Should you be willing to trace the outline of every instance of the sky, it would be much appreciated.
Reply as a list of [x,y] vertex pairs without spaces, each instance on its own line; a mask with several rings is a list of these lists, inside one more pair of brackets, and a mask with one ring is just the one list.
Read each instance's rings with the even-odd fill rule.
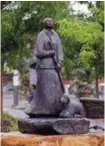
[[[79,14],[83,13],[87,15],[91,15],[91,13],[88,8],[87,4],[81,4],[75,1],[71,1],[72,7],[75,12],[74,13],[74,14],[81,13]],[[95,3],[95,2],[94,1],[94,3]]]

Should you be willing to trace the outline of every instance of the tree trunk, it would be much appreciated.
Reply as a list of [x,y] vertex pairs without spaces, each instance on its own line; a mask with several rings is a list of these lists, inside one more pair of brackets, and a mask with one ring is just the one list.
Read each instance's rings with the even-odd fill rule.
[[96,77],[96,98],[99,98],[99,88],[98,85],[99,87],[98,82],[98,77]]

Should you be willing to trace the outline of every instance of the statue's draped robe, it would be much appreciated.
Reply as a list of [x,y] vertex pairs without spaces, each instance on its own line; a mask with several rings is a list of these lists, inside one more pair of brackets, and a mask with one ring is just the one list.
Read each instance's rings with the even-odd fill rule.
[[[56,57],[59,63],[62,63],[63,58],[63,54],[62,47],[60,39],[58,35],[54,30],[50,31],[46,29],[43,29],[39,34],[37,38],[37,40],[35,48],[35,54],[37,57],[38,58],[37,62],[38,66],[37,73],[37,80],[36,91],[35,96],[31,102],[31,112],[27,114],[29,114],[39,116],[55,116],[59,115],[60,111],[61,111],[62,107],[59,101],[60,101],[60,97],[61,97],[63,93],[58,75],[55,69],[55,64],[50,50],[53,49],[56,51]],[[52,40],[52,49],[49,43],[50,39],[49,39],[48,35],[50,35]]]

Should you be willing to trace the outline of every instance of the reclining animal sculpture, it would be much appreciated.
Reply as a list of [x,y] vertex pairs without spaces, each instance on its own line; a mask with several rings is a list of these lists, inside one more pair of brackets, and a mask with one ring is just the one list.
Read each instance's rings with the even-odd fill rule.
[[69,118],[84,118],[86,116],[85,111],[82,104],[77,96],[73,93],[74,94],[69,95],[65,94],[61,97],[60,102],[62,103],[63,109],[60,114],[60,117],[66,118],[64,117]]

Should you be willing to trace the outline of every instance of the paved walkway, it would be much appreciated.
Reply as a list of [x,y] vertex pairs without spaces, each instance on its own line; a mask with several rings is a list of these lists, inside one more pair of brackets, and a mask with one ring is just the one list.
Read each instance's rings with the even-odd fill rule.
[[13,91],[10,91],[7,89],[11,88],[11,85],[7,85],[9,86],[4,86],[3,91],[3,110],[6,111],[15,117],[23,118],[21,117],[27,117],[27,116],[24,112],[25,108],[28,106],[28,102],[24,99],[20,98],[19,101],[19,108],[17,109],[12,108],[11,106],[13,103]]

